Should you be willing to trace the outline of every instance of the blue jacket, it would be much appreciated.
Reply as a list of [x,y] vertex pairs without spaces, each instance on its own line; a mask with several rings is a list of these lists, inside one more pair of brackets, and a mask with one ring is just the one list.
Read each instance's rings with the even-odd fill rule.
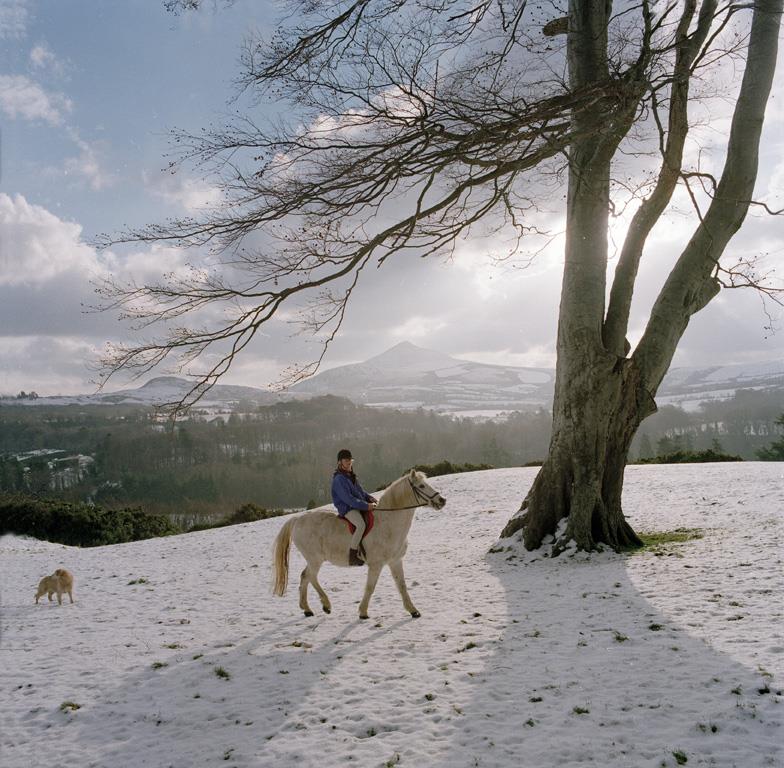
[[368,510],[368,502],[373,500],[373,497],[367,493],[357,481],[352,482],[351,478],[342,472],[336,471],[333,477],[331,489],[333,502],[338,511],[339,517],[344,517],[347,512],[351,509],[356,509],[364,511]]

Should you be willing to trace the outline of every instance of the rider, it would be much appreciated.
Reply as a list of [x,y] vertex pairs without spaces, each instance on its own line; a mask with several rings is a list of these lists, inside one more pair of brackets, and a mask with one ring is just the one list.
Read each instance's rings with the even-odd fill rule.
[[351,452],[346,449],[341,449],[337,455],[337,467],[334,471],[331,490],[333,502],[338,511],[339,517],[348,519],[356,528],[351,540],[349,555],[349,565],[354,566],[364,565],[364,561],[359,557],[358,551],[366,525],[361,511],[373,511],[377,505],[377,500],[365,491],[359,483],[352,468],[353,460]]

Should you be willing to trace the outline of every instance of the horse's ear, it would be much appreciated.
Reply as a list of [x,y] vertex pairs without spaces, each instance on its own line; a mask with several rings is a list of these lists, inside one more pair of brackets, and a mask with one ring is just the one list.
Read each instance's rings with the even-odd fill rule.
[[409,473],[409,476],[411,480],[413,480],[417,479],[417,472],[415,468],[412,468]]

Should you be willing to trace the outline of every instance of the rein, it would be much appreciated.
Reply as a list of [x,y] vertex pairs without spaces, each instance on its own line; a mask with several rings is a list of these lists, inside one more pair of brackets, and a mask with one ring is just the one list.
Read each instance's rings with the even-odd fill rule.
[[415,497],[420,503],[411,506],[390,508],[384,508],[376,507],[376,511],[401,511],[419,508],[421,506],[425,506],[432,502],[435,497],[439,495],[436,490],[431,496],[415,486],[409,477],[408,481],[410,487],[413,492]]

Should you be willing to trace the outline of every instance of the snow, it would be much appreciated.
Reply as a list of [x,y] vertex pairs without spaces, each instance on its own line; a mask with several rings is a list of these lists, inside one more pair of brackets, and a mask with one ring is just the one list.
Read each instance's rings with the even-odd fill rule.
[[[4,768],[44,766],[340,766],[643,766],[676,766],[676,753],[691,766],[773,766],[782,764],[782,511],[784,507],[784,465],[770,463],[629,467],[624,498],[627,516],[638,531],[700,528],[705,537],[625,557],[609,552],[549,558],[505,539],[503,553],[487,554],[534,477],[536,469],[506,469],[434,478],[431,483],[449,498],[444,511],[418,510],[405,563],[409,588],[422,619],[409,618],[387,573],[383,573],[364,623],[356,617],[364,570],[324,567],[320,578],[333,603],[333,614],[305,618],[297,607],[296,580],[303,560],[292,554],[292,582],[283,600],[269,595],[271,542],[286,518],[110,547],[79,549],[11,536],[0,539],[2,582],[2,669],[0,752]],[[75,573],[75,604],[33,603],[36,582],[59,566]]]

